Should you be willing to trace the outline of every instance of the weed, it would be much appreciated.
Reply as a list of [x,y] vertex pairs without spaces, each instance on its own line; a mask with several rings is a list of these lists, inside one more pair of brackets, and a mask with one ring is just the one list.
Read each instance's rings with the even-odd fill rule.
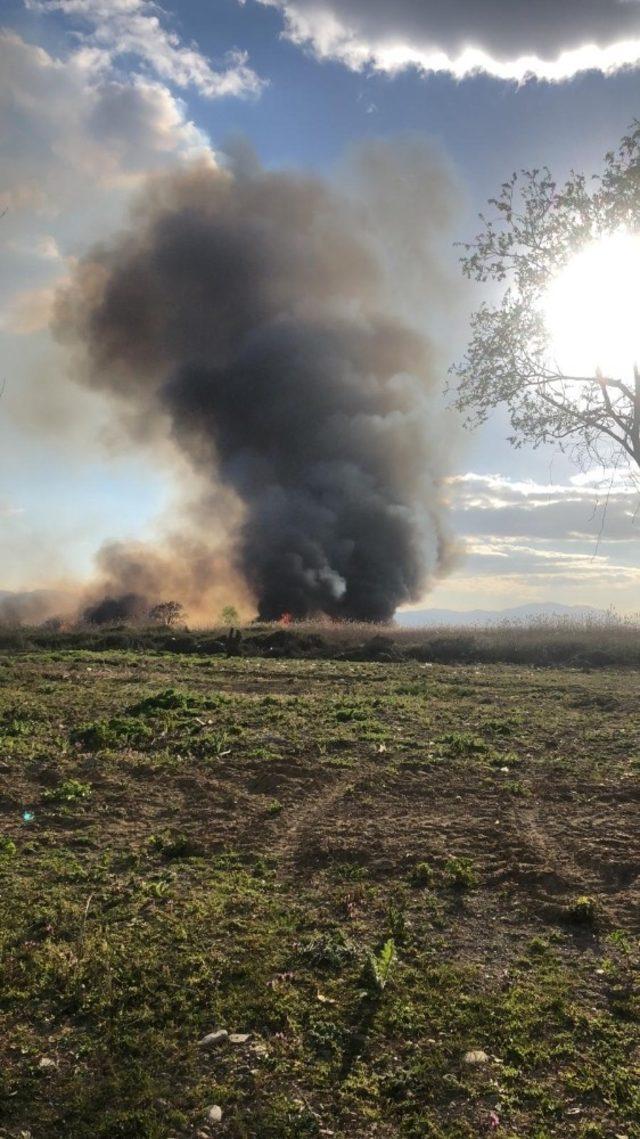
[[168,860],[177,859],[186,859],[199,856],[202,852],[200,846],[183,833],[167,832],[152,835],[149,841],[151,848]]
[[80,745],[85,751],[98,751],[118,747],[123,744],[131,745],[144,743],[152,737],[151,729],[139,719],[120,718],[116,717],[107,720],[99,720],[83,725],[70,733],[71,742]]
[[406,912],[404,904],[391,901],[387,910],[387,927],[390,934],[395,943],[402,944],[406,937],[407,931],[407,927]]
[[486,753],[489,749],[487,743],[479,737],[469,732],[452,732],[442,736],[441,742],[445,747],[448,754],[452,757],[459,757],[472,756]]
[[597,916],[597,907],[595,901],[591,896],[583,895],[574,899],[567,907],[567,916],[569,920],[576,924],[591,926],[595,924]]
[[396,959],[396,950],[393,938],[388,938],[377,954],[370,953],[367,958],[364,976],[365,985],[368,989],[380,994],[384,992],[390,979]]
[[436,876],[431,866],[425,861],[421,861],[416,864],[411,871],[409,876],[409,880],[412,886],[417,887],[432,887]]
[[185,710],[196,706],[199,702],[195,697],[181,692],[173,688],[168,688],[154,695],[145,698],[127,708],[126,713],[133,716],[173,710]]
[[449,858],[445,864],[444,869],[447,881],[449,885],[458,890],[466,890],[474,888],[477,884],[477,877],[474,869],[472,860],[468,857],[456,857]]
[[319,934],[299,946],[297,958],[313,966],[334,971],[340,970],[357,959],[357,950],[353,942],[340,929],[327,933]]
[[4,860],[12,858],[16,853],[16,844],[7,836],[0,836],[0,860]]
[[91,795],[92,789],[90,784],[76,779],[68,779],[57,786],[46,790],[42,793],[42,798],[44,802],[59,804],[63,804],[80,802],[88,799]]

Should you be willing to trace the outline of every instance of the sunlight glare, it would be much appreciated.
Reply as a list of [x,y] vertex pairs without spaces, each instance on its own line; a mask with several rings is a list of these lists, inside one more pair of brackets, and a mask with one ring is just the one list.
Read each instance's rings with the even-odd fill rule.
[[640,364],[640,236],[619,232],[591,244],[575,256],[558,275],[546,293],[543,304],[545,322],[550,336],[553,359],[562,373],[573,377],[593,377],[598,367],[606,377],[627,381],[633,374],[634,364]]

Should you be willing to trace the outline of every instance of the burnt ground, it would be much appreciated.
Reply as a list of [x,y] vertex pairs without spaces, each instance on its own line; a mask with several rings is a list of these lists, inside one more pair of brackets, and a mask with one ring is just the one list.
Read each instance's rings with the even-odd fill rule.
[[[2,1136],[181,1139],[196,1135],[471,1138],[640,1137],[638,951],[640,924],[640,676],[630,671],[353,661],[237,659],[126,652],[42,651],[0,658],[0,849],[2,980],[0,1002]],[[200,1047],[199,1039],[219,1027],[249,1038]],[[213,1104],[223,1109],[221,1123],[206,1121]]]

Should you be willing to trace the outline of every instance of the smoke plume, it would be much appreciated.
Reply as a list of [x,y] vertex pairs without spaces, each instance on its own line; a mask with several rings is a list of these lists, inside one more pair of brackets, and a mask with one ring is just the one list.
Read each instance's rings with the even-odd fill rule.
[[[156,598],[174,588],[188,605],[219,576],[236,575],[265,619],[320,614],[363,620],[388,620],[398,605],[419,599],[432,576],[445,572],[451,554],[439,488],[446,440],[436,398],[440,378],[431,343],[402,317],[407,297],[393,299],[404,283],[390,272],[375,220],[383,211],[368,209],[366,192],[340,191],[322,179],[266,170],[251,155],[241,154],[226,169],[206,163],[153,179],[134,209],[130,229],[88,255],[57,302],[56,328],[59,337],[81,349],[83,382],[115,397],[134,435],[164,424],[195,472],[210,488],[189,521],[206,553],[209,533],[230,532],[231,550],[218,560],[176,549],[177,575],[164,554],[165,572],[150,564]],[[448,179],[441,171],[423,188],[414,245],[421,254],[439,228]],[[146,555],[137,550],[134,577],[126,550],[110,551],[109,590],[145,595]],[[232,523],[215,512],[229,491],[241,505]],[[401,159],[388,152],[394,187],[402,180]]]

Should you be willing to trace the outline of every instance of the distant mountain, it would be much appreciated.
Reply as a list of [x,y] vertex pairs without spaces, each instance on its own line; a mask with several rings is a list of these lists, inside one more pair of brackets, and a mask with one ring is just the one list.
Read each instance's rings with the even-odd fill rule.
[[397,612],[395,620],[399,627],[417,628],[443,626],[458,627],[467,627],[490,626],[505,622],[529,623],[554,619],[582,621],[587,619],[602,620],[607,616],[605,611],[586,605],[566,605],[558,603],[534,603],[498,610],[475,609],[471,610],[427,609],[402,612]]

